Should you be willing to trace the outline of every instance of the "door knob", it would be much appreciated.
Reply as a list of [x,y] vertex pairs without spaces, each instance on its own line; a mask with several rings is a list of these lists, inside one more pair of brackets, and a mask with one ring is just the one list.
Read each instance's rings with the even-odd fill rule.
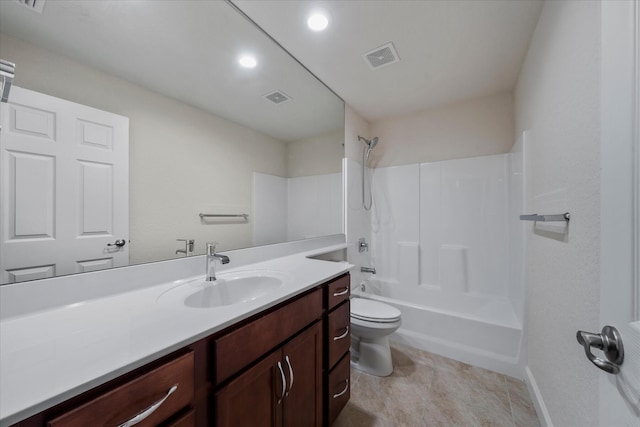
[[[624,358],[624,351],[621,337],[617,329],[611,326],[604,326],[600,334],[593,333],[582,331],[578,331],[576,335],[577,340],[584,348],[587,358],[597,367],[611,374],[618,374],[620,370],[619,367],[623,362]],[[608,361],[594,355],[591,351],[591,346],[603,351]]]
[[121,239],[117,240],[113,243],[108,243],[107,246],[112,246],[121,247],[125,246],[126,242],[124,239]]

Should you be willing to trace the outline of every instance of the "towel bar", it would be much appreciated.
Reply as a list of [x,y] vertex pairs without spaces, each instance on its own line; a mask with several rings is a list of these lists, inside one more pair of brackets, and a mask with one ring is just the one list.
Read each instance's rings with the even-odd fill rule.
[[520,220],[531,221],[552,222],[555,221],[564,221],[568,222],[570,219],[570,214],[571,213],[567,212],[562,214],[542,215],[537,214],[521,215],[519,217]]

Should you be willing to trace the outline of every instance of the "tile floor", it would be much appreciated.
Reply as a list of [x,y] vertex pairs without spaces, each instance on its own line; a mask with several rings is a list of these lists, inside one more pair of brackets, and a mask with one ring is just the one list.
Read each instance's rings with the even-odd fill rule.
[[377,377],[351,369],[351,394],[350,401],[334,423],[333,427],[387,427],[410,426],[496,426],[523,427],[540,426],[525,384],[515,379],[490,371],[472,366],[430,353],[397,344],[392,344],[394,371],[390,377]]

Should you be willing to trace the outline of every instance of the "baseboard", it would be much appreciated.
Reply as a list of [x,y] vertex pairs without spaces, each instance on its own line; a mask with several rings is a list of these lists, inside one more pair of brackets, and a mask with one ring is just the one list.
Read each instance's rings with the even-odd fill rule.
[[527,365],[525,371],[526,382],[529,392],[531,398],[534,404],[537,415],[542,427],[554,427],[543,399],[532,372]]

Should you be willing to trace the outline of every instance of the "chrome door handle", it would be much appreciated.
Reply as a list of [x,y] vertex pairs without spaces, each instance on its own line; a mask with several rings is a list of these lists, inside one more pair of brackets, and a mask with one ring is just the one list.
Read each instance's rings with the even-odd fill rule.
[[[606,372],[612,374],[618,374],[620,370],[619,366],[622,365],[624,358],[624,350],[621,337],[617,329],[611,326],[604,326],[601,333],[597,334],[583,331],[577,331],[576,337],[578,342],[583,345],[587,358],[596,366]],[[594,355],[591,351],[591,347],[597,348],[603,351],[608,361]]]
[[280,361],[278,361],[277,364],[279,370],[281,375],[282,387],[282,393],[277,402],[279,404],[280,404],[285,396],[286,392],[286,380],[284,372],[282,368],[282,365]]
[[345,394],[349,388],[349,379],[346,379],[345,382],[345,388],[340,392],[332,395],[332,396],[334,399],[339,397]]
[[178,386],[177,384],[172,386],[165,396],[129,420],[119,425],[118,427],[130,427],[135,425],[141,422],[147,418],[152,414],[165,402],[167,398],[177,390]]
[[349,288],[347,287],[345,287],[343,291],[333,293],[333,296],[336,297],[344,295],[348,293],[349,292]]
[[119,239],[112,243],[108,243],[107,246],[114,246],[121,247],[125,246],[126,242],[124,239]]
[[334,336],[333,339],[335,341],[345,338],[349,333],[349,326],[347,326],[343,329],[345,329],[345,332],[342,334],[338,336]]
[[285,356],[285,360],[288,366],[289,370],[290,377],[290,381],[288,389],[286,393],[287,396],[292,389],[294,380],[294,374],[291,363],[290,362],[289,355]]

